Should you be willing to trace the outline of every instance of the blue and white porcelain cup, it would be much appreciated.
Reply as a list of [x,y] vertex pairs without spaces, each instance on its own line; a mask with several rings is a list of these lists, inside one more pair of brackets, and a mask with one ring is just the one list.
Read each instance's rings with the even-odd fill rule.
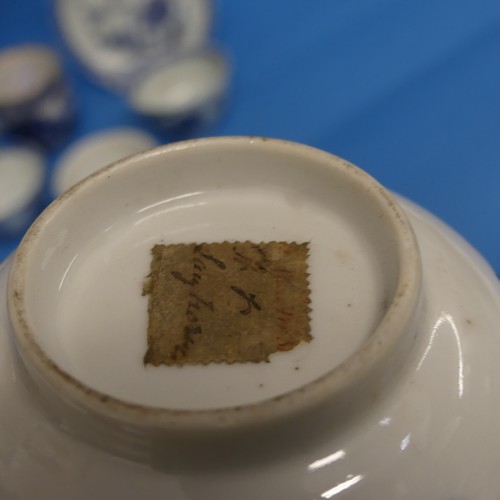
[[22,45],[13,47],[0,52],[0,130],[9,133],[31,139],[45,146],[49,146],[60,142],[67,133],[74,118],[75,107],[71,92],[67,83],[64,78],[60,62],[55,52],[46,46],[40,45]]
[[199,50],[183,54],[175,58],[162,60],[141,69],[128,90],[128,100],[131,107],[140,114],[152,120],[158,128],[177,138],[187,135],[194,131],[206,128],[215,122],[220,116],[225,108],[229,90],[231,71],[229,58],[220,50],[212,47],[206,47]]

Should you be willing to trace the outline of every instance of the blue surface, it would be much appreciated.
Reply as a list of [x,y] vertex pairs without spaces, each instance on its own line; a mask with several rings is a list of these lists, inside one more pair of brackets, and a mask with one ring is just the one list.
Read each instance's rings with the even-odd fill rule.
[[[500,2],[493,0],[340,0],[246,2],[239,0],[219,0],[216,4],[216,24],[213,37],[230,52],[234,66],[234,76],[230,102],[226,115],[214,126],[197,135],[251,134],[277,137],[303,142],[335,153],[365,169],[385,185],[422,205],[443,219],[473,244],[500,273],[500,230],[497,222],[500,208]],[[17,0],[0,3],[0,47],[27,41],[50,43],[63,55],[66,70],[78,98],[79,120],[70,140],[92,131],[118,125],[145,125],[127,107],[120,97],[92,82],[61,42],[47,0]],[[15,248],[17,241],[0,241],[0,260]],[[47,166],[49,176],[60,149],[48,155]],[[157,136],[164,143],[172,138]],[[43,203],[50,201],[46,193]]]

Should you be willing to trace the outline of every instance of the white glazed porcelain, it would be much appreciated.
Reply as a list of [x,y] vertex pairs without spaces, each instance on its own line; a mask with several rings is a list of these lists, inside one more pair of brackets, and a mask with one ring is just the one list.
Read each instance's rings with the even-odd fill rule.
[[9,236],[22,234],[37,215],[38,210],[37,203],[43,185],[44,173],[44,162],[41,154],[36,148],[18,145],[0,148],[0,235]]
[[[165,147],[121,161],[89,178],[54,203],[30,230],[12,263],[8,262],[1,271],[1,295],[9,298],[11,324],[2,298],[0,332],[0,465],[0,493],[7,498],[90,498],[237,498],[250,499],[391,498],[496,499],[500,491],[500,433],[499,368],[496,359],[500,346],[500,288],[491,270],[469,246],[442,223],[403,199],[399,204],[369,176],[338,158],[301,145],[253,138],[228,138],[193,141]],[[148,271],[149,249],[156,242],[219,241],[226,239],[311,241],[312,343],[287,353],[275,355],[269,364],[147,369],[140,364],[145,346],[146,299],[140,296],[141,283]],[[14,351],[16,342],[28,374]],[[118,352],[111,342],[120,337]],[[6,292],[7,271],[13,269]]]
[[63,153],[56,165],[52,175],[51,190],[55,197],[59,196],[71,187],[89,175],[113,162],[125,157],[154,147],[157,143],[153,137],[142,130],[129,127],[122,127],[97,132],[89,135],[70,145]]
[[138,112],[153,119],[159,126],[170,132],[182,131],[187,128],[192,128],[207,125],[214,121],[220,114],[228,90],[230,74],[229,62],[226,56],[217,50],[205,48],[165,61],[142,71],[142,73],[130,87],[128,95],[128,100],[131,106]]

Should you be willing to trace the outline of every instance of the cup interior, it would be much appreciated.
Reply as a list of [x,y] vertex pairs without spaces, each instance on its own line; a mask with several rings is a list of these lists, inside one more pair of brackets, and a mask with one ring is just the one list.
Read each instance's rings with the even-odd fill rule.
[[214,51],[205,51],[184,56],[154,68],[146,72],[130,91],[129,99],[133,107],[146,115],[171,117],[198,112],[200,108],[220,99],[226,90],[228,81],[228,63],[222,54]]
[[25,104],[26,102],[39,96],[59,77],[60,70],[57,58],[51,50],[42,46],[28,45],[9,49],[0,53],[0,106],[9,107]]

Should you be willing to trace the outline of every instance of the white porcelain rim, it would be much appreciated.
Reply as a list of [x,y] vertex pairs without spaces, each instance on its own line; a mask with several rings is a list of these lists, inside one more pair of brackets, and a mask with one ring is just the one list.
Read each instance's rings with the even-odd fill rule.
[[51,49],[42,45],[30,44],[16,46],[10,47],[0,52],[0,71],[3,70],[2,66],[22,62],[30,65],[34,61],[38,61],[43,64],[43,70],[36,74],[29,91],[19,93],[15,96],[3,96],[0,88],[0,106],[11,107],[18,106],[35,99],[45,91],[50,84],[60,76],[60,68],[57,57]]
[[[157,142],[154,137],[145,131],[138,128],[130,127],[116,127],[95,132],[87,135],[75,142],[69,145],[64,151],[56,164],[52,174],[51,189],[53,193],[56,197],[60,195],[67,190],[67,178],[77,167],[86,153],[96,150],[101,150],[104,148],[115,147],[116,143],[125,139],[133,141],[137,144],[144,143],[144,150],[152,148]],[[131,155],[126,153],[124,157]]]

